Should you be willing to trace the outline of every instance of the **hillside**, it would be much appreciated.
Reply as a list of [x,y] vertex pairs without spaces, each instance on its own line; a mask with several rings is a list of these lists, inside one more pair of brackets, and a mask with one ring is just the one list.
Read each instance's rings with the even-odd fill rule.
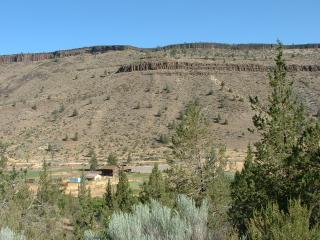
[[[120,159],[126,160],[129,155],[135,160],[153,160],[164,159],[170,152],[170,145],[164,142],[171,135],[174,124],[178,122],[181,113],[188,102],[197,99],[202,106],[209,120],[210,133],[214,144],[226,144],[231,161],[242,161],[247,143],[257,140],[258,136],[247,131],[251,126],[252,112],[247,98],[251,95],[257,95],[266,100],[269,88],[267,75],[272,68],[275,49],[273,45],[184,44],[152,49],[143,49],[127,46],[102,46],[49,53],[0,56],[0,132],[1,140],[11,142],[10,153],[11,161],[19,163],[39,163],[44,157],[48,157],[48,145],[54,155],[55,163],[87,162],[89,149],[94,148],[100,161],[105,161],[109,153],[116,153]],[[317,115],[320,101],[320,49],[318,44],[286,46],[284,52],[288,66],[289,76],[294,82],[295,91],[305,104],[310,115]]]

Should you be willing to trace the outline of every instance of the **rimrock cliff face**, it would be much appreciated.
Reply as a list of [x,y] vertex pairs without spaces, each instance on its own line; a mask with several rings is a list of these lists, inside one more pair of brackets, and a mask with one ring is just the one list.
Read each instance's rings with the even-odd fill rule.
[[59,51],[44,53],[17,54],[11,55],[4,55],[0,56],[0,63],[24,62],[28,62],[39,61],[58,58],[73,56],[79,55],[82,54],[91,54],[104,53],[110,51],[120,51],[128,49],[135,49],[134,47],[128,46],[121,46],[116,45],[112,46],[98,46],[83,48],[67,50],[63,50]]
[[[154,48],[138,48],[133,46],[125,45],[96,46],[80,48],[68,50],[64,50],[52,52],[42,53],[25,53],[9,55],[4,55],[0,56],[0,63],[23,62],[29,62],[45,60],[64,57],[73,56],[83,54],[95,54],[104,53],[110,51],[121,51],[125,50],[132,49],[140,51],[154,51],[176,49],[221,49],[244,50],[264,50],[273,49],[277,46],[274,44],[234,44],[212,43],[188,43],[184,44],[177,44]],[[287,49],[316,49],[320,48],[320,44],[301,44],[299,45],[285,45],[284,48]]]
[[[158,70],[194,70],[215,71],[248,72],[269,72],[274,67],[270,66],[266,66],[257,64],[209,64],[201,63],[179,62],[171,62],[165,61],[167,62],[144,62],[126,65],[121,66],[116,73],[129,72],[141,71]],[[302,71],[313,72],[320,71],[320,65],[288,65],[286,69],[290,72],[295,72]]]

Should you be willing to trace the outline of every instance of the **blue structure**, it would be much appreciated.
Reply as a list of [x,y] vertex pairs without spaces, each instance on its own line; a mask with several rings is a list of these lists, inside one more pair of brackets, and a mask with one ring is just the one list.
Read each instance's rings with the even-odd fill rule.
[[81,183],[81,178],[80,177],[78,178],[70,178],[69,181],[71,183]]

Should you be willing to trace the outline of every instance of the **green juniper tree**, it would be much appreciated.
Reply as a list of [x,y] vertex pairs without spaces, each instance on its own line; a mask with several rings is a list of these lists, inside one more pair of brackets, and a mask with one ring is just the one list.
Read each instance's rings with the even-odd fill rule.
[[253,122],[257,131],[261,136],[261,140],[255,144],[255,152],[249,149],[248,156],[243,169],[240,173],[237,173],[231,186],[232,203],[229,213],[232,222],[238,229],[241,234],[246,234],[248,223],[253,216],[254,211],[265,207],[269,201],[276,201],[279,205],[280,209],[288,209],[289,200],[294,199],[301,198],[302,202],[311,209],[319,197],[320,188],[319,183],[320,177],[316,169],[320,169],[319,152],[319,127],[306,119],[303,106],[297,99],[293,92],[292,82],[287,79],[287,70],[283,57],[282,47],[279,43],[277,56],[275,60],[276,64],[272,74],[269,75],[271,90],[271,94],[269,97],[267,106],[262,104],[257,97],[250,99],[253,108],[256,112],[253,118]]
[[90,170],[94,170],[93,171],[97,169],[98,163],[98,162],[95,151],[92,149],[90,151]]
[[156,163],[153,168],[148,181],[143,183],[142,190],[139,197],[141,202],[146,203],[144,202],[148,202],[152,199],[158,200],[166,202],[168,199],[168,192],[166,188],[166,182],[159,168],[158,164]]
[[110,165],[117,165],[118,161],[117,156],[113,153],[109,154],[109,155],[107,159],[107,163]]
[[104,195],[104,200],[105,204],[109,209],[113,209],[113,196],[111,183],[110,179],[108,179],[108,183],[106,189],[106,193]]
[[114,202],[117,208],[123,211],[129,211],[134,203],[134,199],[132,191],[130,188],[128,179],[126,173],[122,170],[120,170],[119,175],[119,181],[116,187],[116,191],[114,197]]
[[278,204],[268,204],[266,208],[261,211],[255,211],[253,218],[249,221],[249,234],[251,239],[256,240],[275,240],[279,239],[284,240],[300,239],[307,240],[318,240],[320,237],[320,225],[310,227],[310,218],[311,214],[310,210],[306,207],[302,205],[300,201],[290,201],[287,212],[280,210]]
[[75,236],[79,238],[83,236],[83,235],[86,230],[92,229],[94,222],[94,214],[95,216],[92,206],[90,189],[87,188],[87,186],[83,171],[82,170],[80,185],[79,183],[78,190],[78,199],[77,210],[75,211],[74,220],[75,232]]

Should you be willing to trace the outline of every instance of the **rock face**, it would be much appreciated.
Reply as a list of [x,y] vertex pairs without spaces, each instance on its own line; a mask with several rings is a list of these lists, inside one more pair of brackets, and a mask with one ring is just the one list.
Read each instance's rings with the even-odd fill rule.
[[[272,66],[267,66],[256,64],[209,64],[201,63],[179,62],[176,61],[172,62],[167,61],[163,62],[143,62],[134,64],[124,65],[118,69],[117,73],[128,72],[140,71],[159,70],[196,70],[221,71],[242,72],[268,72],[272,70]],[[320,71],[320,65],[288,65],[287,68],[288,71],[291,72],[303,71],[312,72]]]
[[[30,62],[58,58],[78,55],[86,53],[93,54],[104,53],[110,51],[120,51],[129,49],[133,49],[143,51],[153,51],[169,49],[186,49],[190,48],[207,49],[235,49],[239,50],[248,49],[272,49],[277,45],[271,44],[233,44],[211,43],[188,43],[184,44],[169,45],[163,47],[144,49],[146,48],[139,48],[131,46],[125,45],[98,46],[88,47],[68,50],[64,50],[52,52],[44,53],[37,53],[23,54],[25,53],[10,55],[4,55],[0,56],[0,63],[23,62]],[[284,48],[289,49],[315,49],[320,48],[320,44],[302,44],[300,45],[285,45]]]
[[17,54],[11,55],[4,55],[0,56],[0,63],[25,62],[29,62],[45,60],[65,57],[74,56],[87,53],[91,54],[104,53],[110,51],[120,51],[128,49],[134,49],[136,48],[129,46],[115,45],[113,46],[98,46],[83,48],[67,50],[63,50],[59,51],[44,53]]

